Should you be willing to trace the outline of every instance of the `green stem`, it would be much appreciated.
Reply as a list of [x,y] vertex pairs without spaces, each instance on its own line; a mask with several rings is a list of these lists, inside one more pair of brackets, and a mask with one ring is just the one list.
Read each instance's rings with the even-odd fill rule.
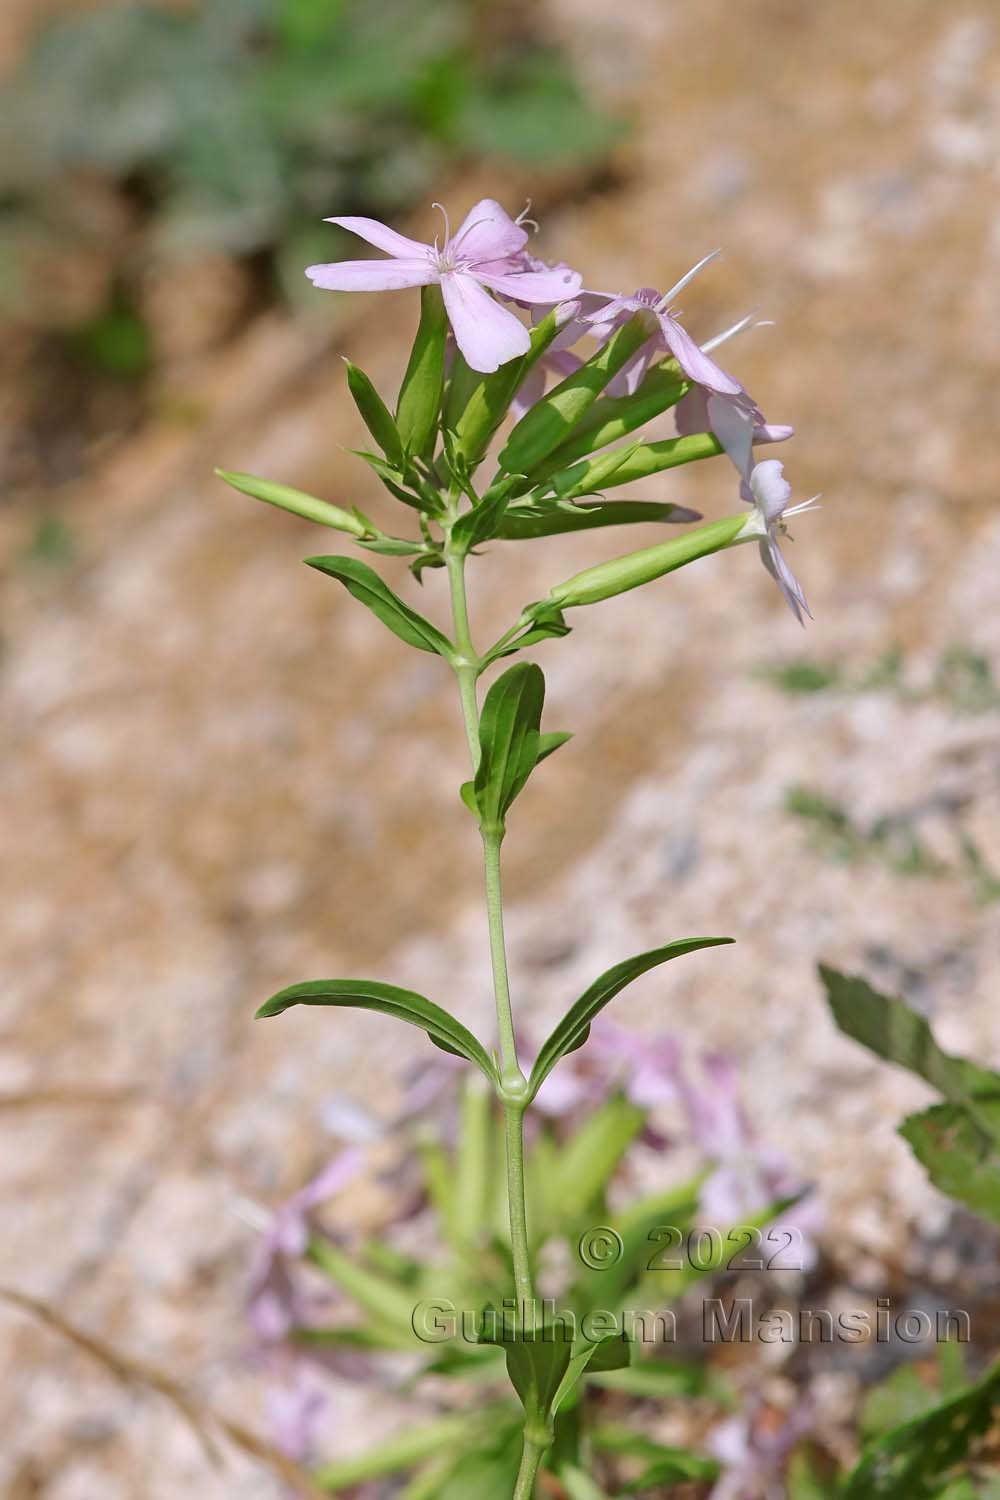
[[[486,903],[501,1066],[501,1099],[504,1107],[509,1216],[516,1291],[519,1302],[533,1308],[534,1298],[529,1256],[524,1176],[523,1116],[526,1082],[518,1064],[504,933],[500,852],[502,833],[483,830]],[[471,638],[464,574],[464,556],[453,552],[446,542],[446,556],[450,587],[455,639],[461,658],[455,668],[460,690],[466,733],[474,770],[479,760],[479,718],[475,684],[482,666]]]
[[542,1447],[525,1437],[521,1460],[514,1493],[513,1500],[531,1500],[534,1494],[536,1477],[544,1452]]

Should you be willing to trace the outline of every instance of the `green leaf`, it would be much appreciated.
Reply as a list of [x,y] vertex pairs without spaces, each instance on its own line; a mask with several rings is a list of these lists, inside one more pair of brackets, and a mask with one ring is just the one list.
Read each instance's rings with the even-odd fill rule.
[[[676,1363],[650,1358],[624,1369],[593,1378],[598,1386],[626,1395],[659,1401],[673,1400],[681,1396],[690,1397],[705,1394],[708,1382],[704,1371],[693,1365]],[[600,1430],[595,1435],[595,1442],[600,1441]]]
[[455,410],[452,422],[457,449],[473,467],[482,459],[491,439],[501,424],[526,375],[554,340],[564,322],[554,310],[531,329],[529,352],[519,360],[510,361],[491,374],[478,377],[477,383],[468,380],[461,391],[462,410],[458,412],[459,390],[455,388]]
[[603,1427],[595,1430],[594,1442],[601,1450],[646,1461],[647,1467],[640,1477],[625,1487],[626,1492],[646,1490],[654,1486],[681,1483],[687,1480],[710,1480],[718,1474],[719,1466],[717,1462],[686,1450],[668,1446],[623,1427]]
[[555,1415],[571,1400],[585,1375],[591,1372],[595,1374],[611,1372],[629,1367],[633,1348],[623,1334],[619,1333],[595,1340],[577,1338],[570,1359],[551,1401],[550,1412]]
[[376,473],[386,490],[397,500],[415,510],[437,514],[437,508],[429,503],[427,498],[406,487],[405,475],[380,454],[376,454],[362,449],[350,449],[353,456],[360,458]]
[[653,968],[682,955],[708,947],[729,944],[734,939],[713,937],[680,940],[625,960],[602,974],[576,1002],[557,1025],[541,1048],[531,1073],[529,1097],[533,1098],[541,1084],[561,1057],[583,1045],[587,1038],[591,1023],[596,1016],[618,993],[636,978]]
[[950,1102],[967,1107],[984,1130],[1000,1139],[998,1128],[987,1109],[979,1110],[977,1096],[1000,1096],[1000,1074],[944,1052],[937,1043],[926,1020],[909,1008],[903,1000],[880,993],[860,976],[849,976],[820,964],[819,971],[834,1020],[841,1031],[887,1061],[908,1069],[932,1085]]
[[973,1387],[900,1425],[868,1446],[843,1487],[843,1500],[931,1500],[940,1493],[942,1482],[954,1476],[953,1471],[968,1456],[973,1442],[987,1432],[1000,1414],[1000,1365],[996,1365]]
[[433,625],[401,600],[371,567],[359,560],[336,555],[306,558],[307,565],[341,581],[351,594],[370,609],[389,629],[406,643],[419,649],[438,654],[450,661],[454,656],[454,649],[446,637]]
[[[714,434],[705,432],[650,443],[629,445],[621,462],[603,482],[603,488],[616,487],[641,480],[677,467],[719,455],[724,451],[720,442]],[[591,461],[585,459],[564,471],[560,478],[560,493],[567,493],[591,482],[589,476]]]
[[497,535],[508,503],[508,496],[501,490],[490,496],[484,497],[473,509],[462,514],[452,527],[451,538],[456,549],[464,554],[481,543]]
[[596,499],[584,505],[540,501],[517,502],[505,511],[496,534],[502,539],[522,540],[619,525],[644,524],[682,524],[700,519],[698,512],[674,504],[639,501],[608,501]]
[[445,346],[448,323],[439,285],[431,285],[421,288],[421,316],[413,347],[401,387],[396,414],[396,425],[406,453],[411,456],[427,455],[436,431],[443,393],[445,366]]
[[370,529],[361,518],[334,505],[291,487],[244,473],[226,471],[216,468],[215,474],[236,490],[308,520],[351,534],[358,538],[368,538]]
[[[564,1228],[602,1203],[606,1188],[627,1150],[643,1128],[646,1115],[620,1092],[616,1092],[588,1114],[572,1136],[563,1144],[559,1157],[559,1176],[550,1197],[550,1211],[553,1217],[553,1230]],[[602,1274],[613,1276],[613,1270]]]
[[419,1343],[413,1329],[414,1294],[412,1288],[392,1277],[371,1269],[354,1256],[348,1254],[332,1241],[316,1235],[310,1240],[307,1253],[310,1260],[354,1300],[382,1331],[394,1335],[397,1347],[411,1347]]
[[489,663],[550,638],[556,638],[568,635],[571,631],[561,611],[553,605],[538,604],[532,607],[530,619],[525,618],[526,629],[522,634],[500,646],[492,648],[485,656],[484,663]]
[[501,466],[510,474],[531,475],[547,456],[567,440],[607,384],[650,336],[652,331],[647,317],[641,313],[635,315],[622,327],[583,365],[535,403],[514,427],[499,458]]
[[635,394],[618,397],[603,396],[595,402],[577,425],[571,438],[554,451],[545,467],[546,474],[562,469],[616,442],[676,404],[691,387],[680,373],[673,360],[651,368]]
[[315,1475],[318,1486],[333,1491],[351,1488],[359,1484],[407,1469],[440,1452],[467,1442],[482,1430],[482,1419],[468,1416],[444,1417],[380,1441],[377,1447],[368,1453],[320,1467]]
[[485,699],[480,720],[481,759],[474,780],[475,797],[484,828],[502,830],[507,811],[523,787],[537,762],[539,753],[539,728],[544,698],[544,676],[535,664],[519,664],[505,671],[492,685]]
[[465,1058],[479,1067],[492,1084],[495,1080],[495,1069],[484,1048],[466,1027],[448,1012],[417,993],[390,985],[367,980],[319,980],[292,985],[275,994],[257,1010],[257,1019],[277,1016],[295,1005],[361,1008],[385,1014],[423,1029],[435,1044],[446,1051]]
[[964,1204],[974,1212],[1000,1224],[1000,1136],[988,1137],[966,1108],[955,1104],[943,1103],[905,1118],[897,1130],[910,1146],[936,1188]]
[[499,1346],[504,1350],[508,1376],[530,1421],[546,1422],[552,1411],[552,1404],[574,1352],[572,1320],[550,1315],[547,1308],[544,1321],[533,1327],[512,1326],[512,1320],[505,1314],[491,1316],[491,1309],[484,1314],[480,1337],[481,1342]]
[[402,440],[393,417],[367,375],[349,360],[345,359],[349,388],[360,413],[370,433],[395,469],[402,471],[406,464]]
[[609,1500],[604,1491],[587,1475],[575,1465],[565,1464],[558,1469],[558,1477],[569,1500]]
[[898,1367],[883,1381],[869,1392],[862,1407],[860,1425],[865,1440],[878,1437],[934,1408],[940,1399],[912,1365],[905,1364]]
[[536,764],[540,763],[551,755],[559,748],[573,738],[572,732],[548,732],[539,734],[538,743],[538,752],[536,758]]

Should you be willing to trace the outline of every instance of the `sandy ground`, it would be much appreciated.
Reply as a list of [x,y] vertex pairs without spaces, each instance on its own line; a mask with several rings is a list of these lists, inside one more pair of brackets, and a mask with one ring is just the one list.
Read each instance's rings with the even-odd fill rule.
[[[724,930],[739,942],[644,979],[619,1004],[618,1019],[725,1047],[740,1059],[755,1120],[819,1185],[839,1254],[891,1255],[939,1225],[944,1211],[893,1130],[924,1092],[833,1034],[813,974],[818,955],[906,990],[953,1047],[999,1057],[1000,906],[980,904],[961,874],[903,878],[875,856],[851,865],[829,859],[782,808],[789,784],[816,788],[866,826],[888,813],[912,816],[929,850],[954,867],[962,832],[998,862],[998,708],[964,714],[932,687],[936,663],[956,642],[1000,667],[996,614],[1000,529],[990,438],[996,415],[1000,234],[996,205],[1000,54],[996,24],[984,5],[950,13],[918,0],[805,8],[780,0],[689,8],[627,0],[614,10],[555,0],[551,11],[604,91],[636,101],[641,125],[610,187],[547,212],[541,252],[568,256],[594,286],[668,283],[716,244],[727,258],[684,293],[686,321],[706,337],[754,306],[779,326],[748,335],[731,360],[771,417],[800,429],[783,455],[798,493],[824,492],[824,510],[797,526],[793,556],[817,620],[803,636],[747,548],[578,618],[571,638],[542,647],[551,723],[577,736],[520,801],[509,838],[510,939],[518,1009],[536,1034],[607,963],[671,937]],[[239,1200],[277,1201],[330,1150],[320,1111],[334,1089],[388,1116],[402,1069],[426,1044],[371,1018],[304,1013],[254,1027],[254,1003],[293,979],[359,972],[421,989],[486,1033],[491,1022],[476,844],[456,795],[464,751],[450,682],[430,657],[416,659],[331,584],[298,564],[330,538],[233,495],[207,477],[213,462],[283,477],[391,520],[389,506],[342,447],[360,440],[329,337],[268,317],[198,371],[186,426],[166,416],[103,467],[76,499],[80,560],[60,576],[13,569],[3,599],[3,799],[8,858],[0,875],[7,976],[0,999],[3,1232],[0,1281],[54,1301],[80,1323],[179,1374],[217,1406],[257,1421],[260,1391],[243,1364],[242,1300],[251,1238]],[[277,1481],[239,1459],[219,1474],[163,1404],[130,1396],[19,1314],[0,1312],[6,1426],[0,1469],[8,1494],[59,1500],[278,1494]],[[483,638],[559,578],[621,545],[609,535],[491,548],[474,570],[474,625]],[[904,651],[906,685],[789,698],[759,668],[806,654],[862,679],[893,644]],[[399,375],[403,303],[346,306],[338,343],[386,387]],[[650,493],[724,513],[733,481],[722,460],[649,487]],[[331,1452],[401,1418],[402,1405],[344,1389]],[[444,619],[440,576],[428,575],[421,607]],[[493,186],[479,179],[454,186],[456,202]],[[2,532],[9,553],[22,544],[16,513]],[[516,203],[532,185],[507,179],[501,194]],[[392,582],[416,601],[413,581],[390,567]]]

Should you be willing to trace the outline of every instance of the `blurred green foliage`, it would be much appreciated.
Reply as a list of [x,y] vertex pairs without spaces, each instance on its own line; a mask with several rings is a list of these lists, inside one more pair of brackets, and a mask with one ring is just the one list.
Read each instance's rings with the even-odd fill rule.
[[[214,251],[265,256],[285,282],[316,254],[336,255],[335,233],[318,221],[335,212],[394,214],[439,183],[443,168],[460,158],[508,157],[545,167],[601,157],[620,127],[589,107],[559,53],[526,28],[518,7],[494,7],[471,0],[205,0],[190,5],[120,4],[56,23],[44,30],[0,99],[0,302],[18,303],[18,275],[39,236],[69,252],[74,242],[108,238],[106,216],[94,210],[93,183],[110,184],[125,202],[130,221],[153,233],[144,250],[177,255]],[[96,355],[134,368],[138,356],[122,323],[100,330]]]

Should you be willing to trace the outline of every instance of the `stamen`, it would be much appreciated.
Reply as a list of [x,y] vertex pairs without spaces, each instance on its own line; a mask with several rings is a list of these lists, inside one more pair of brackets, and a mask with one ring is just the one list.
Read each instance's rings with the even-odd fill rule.
[[529,226],[536,233],[540,231],[540,226],[536,220],[528,217],[532,204],[532,200],[528,197],[524,208],[514,221],[519,227]]
[[656,307],[656,311],[660,312],[665,311],[678,293],[708,264],[721,254],[721,249],[716,249],[701,260],[666,293],[662,296]]
[[[446,245],[450,241],[451,237],[449,218],[447,211],[443,205],[437,202],[432,202],[432,207],[440,211],[444,219],[445,229],[445,241]],[[435,237],[435,250],[437,247],[437,240]]]
[[822,508],[818,503],[822,496],[822,491],[809,499],[785,510],[784,516],[789,516],[803,513],[807,511]]
[[759,327],[774,326],[774,320],[757,320],[752,312],[700,346],[703,352],[707,353],[723,344],[733,337],[746,330]]

